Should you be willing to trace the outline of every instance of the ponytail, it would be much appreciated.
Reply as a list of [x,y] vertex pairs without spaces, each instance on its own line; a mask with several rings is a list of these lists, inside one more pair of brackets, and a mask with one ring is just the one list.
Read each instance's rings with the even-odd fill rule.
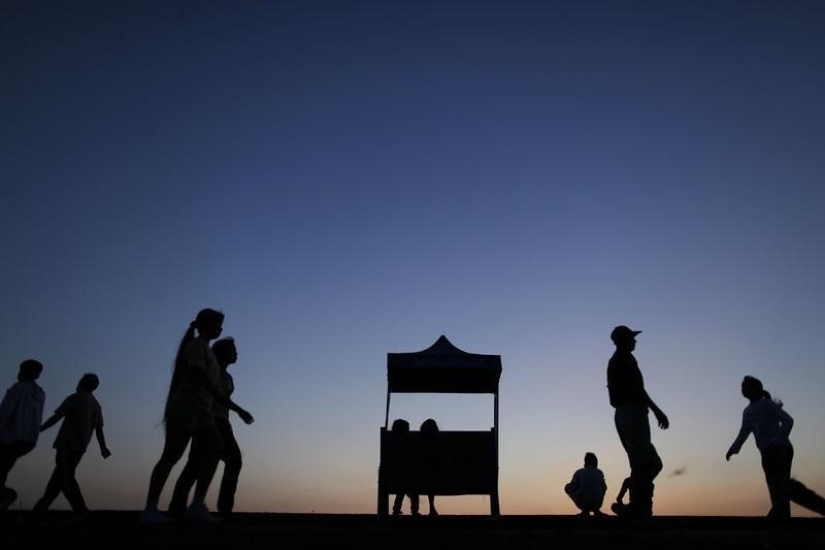
[[195,332],[197,324],[196,321],[192,321],[181,340],[175,359],[173,366],[173,371],[167,396],[166,405],[164,412],[164,421],[166,418],[170,399],[178,386],[187,366],[184,359],[184,350],[189,342],[195,338]]

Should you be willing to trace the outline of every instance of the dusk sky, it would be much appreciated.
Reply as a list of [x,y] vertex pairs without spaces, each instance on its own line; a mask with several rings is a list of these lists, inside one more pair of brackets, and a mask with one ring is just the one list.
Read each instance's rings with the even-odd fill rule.
[[[141,510],[163,443],[162,414],[177,345],[197,311],[208,306],[225,312],[224,334],[238,341],[234,399],[255,415],[253,426],[231,417],[245,459],[235,509],[250,512],[375,513],[380,429],[384,422],[387,353],[424,350],[443,334],[462,351],[501,355],[499,496],[502,514],[576,514],[562,488],[589,450],[598,454],[612,501],[629,469],[605,390],[611,328],[620,323],[641,331],[636,353],[649,393],[670,418],[671,429],[652,433],[666,467],[656,483],[655,513],[666,515],[765,515],[771,504],[752,437],[729,463],[724,460],[747,402],[738,391],[743,375],[756,375],[794,418],[795,478],[825,494],[825,372],[821,342],[825,341],[825,3],[818,1],[397,1],[4,2],[0,8],[0,293],[0,391],[12,385],[23,358],[42,360],[47,418],[89,370],[98,374],[110,459],[103,460],[94,440],[78,469],[78,480],[91,509]],[[494,421],[491,396],[402,395],[393,397],[390,419],[405,417],[413,427],[433,416],[443,430],[488,430]],[[7,483],[21,494],[17,507],[31,508],[44,489],[54,462],[54,426],[13,470]],[[441,514],[489,514],[486,495],[438,498]],[[160,504],[165,509],[182,461],[167,482]],[[218,482],[206,502],[213,509]]]

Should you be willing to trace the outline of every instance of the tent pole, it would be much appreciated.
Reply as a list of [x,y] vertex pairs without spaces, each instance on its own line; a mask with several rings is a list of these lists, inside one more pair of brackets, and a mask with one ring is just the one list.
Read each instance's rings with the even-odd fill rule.
[[389,428],[388,427],[388,421],[390,405],[391,392],[388,387],[387,396],[387,400],[385,416],[385,429]]

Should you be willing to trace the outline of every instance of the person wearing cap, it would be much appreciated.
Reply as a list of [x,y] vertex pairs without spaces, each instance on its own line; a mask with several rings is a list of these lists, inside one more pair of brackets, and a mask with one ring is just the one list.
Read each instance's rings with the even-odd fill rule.
[[645,389],[643,377],[633,353],[636,343],[636,337],[642,332],[633,330],[624,325],[615,326],[610,337],[617,349],[609,360],[607,371],[607,384],[610,403],[615,409],[614,418],[617,431],[628,458],[631,471],[630,494],[630,504],[632,517],[637,520],[643,520],[652,516],[653,482],[663,467],[661,459],[651,441],[651,432],[648,418],[649,410],[653,411],[660,429],[669,428],[669,419],[651,398]]

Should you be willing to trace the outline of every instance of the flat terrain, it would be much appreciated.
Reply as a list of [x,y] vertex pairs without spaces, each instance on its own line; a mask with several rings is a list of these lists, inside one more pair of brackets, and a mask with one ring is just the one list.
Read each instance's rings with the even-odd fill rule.
[[480,516],[400,517],[381,518],[371,515],[280,514],[238,514],[232,521],[206,526],[177,523],[161,526],[142,526],[138,524],[138,512],[100,511],[78,521],[68,512],[52,512],[36,520],[29,512],[11,511],[0,515],[0,531],[3,548],[23,549],[70,548],[118,550],[122,548],[153,550],[195,548],[199,550],[214,548],[262,550],[319,548],[352,549],[544,549],[585,549],[648,548],[709,550],[714,548],[771,549],[824,549],[825,545],[825,518],[795,518],[779,526],[761,518],[731,517],[658,517],[651,525],[635,526],[614,517],[591,519],[572,516],[503,516],[499,518]]

